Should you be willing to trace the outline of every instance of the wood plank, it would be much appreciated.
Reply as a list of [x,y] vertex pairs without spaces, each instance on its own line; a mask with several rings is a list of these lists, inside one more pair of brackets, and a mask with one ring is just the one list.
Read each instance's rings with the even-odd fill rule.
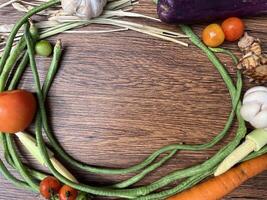
[[[61,66],[48,98],[50,121],[57,137],[64,148],[77,159],[96,165],[114,167],[128,167],[142,160],[159,148],[165,145],[184,142],[197,144],[207,142],[221,130],[231,109],[230,100],[227,90],[218,73],[203,54],[192,45],[188,48],[131,31],[117,33],[86,35],[61,34],[50,39],[53,42],[61,37],[64,45],[64,55]],[[219,148],[231,140],[236,130],[236,126],[234,126],[227,137],[217,146],[207,151],[195,152],[182,151],[164,166],[144,179],[139,185],[147,184],[156,180],[174,170],[200,163],[215,154]],[[266,187],[267,183],[267,174],[266,172],[249,181],[224,199],[238,200],[259,199],[267,199]],[[25,199],[30,200],[41,198],[24,190],[17,189],[0,176],[0,189],[2,193],[0,199],[5,200]],[[119,176],[94,175],[75,170],[70,168],[80,181],[96,185],[103,185],[112,183],[130,177],[125,175]],[[253,35],[261,38],[267,50],[267,17],[246,19],[247,28]],[[9,8],[0,11],[0,24],[7,23],[13,23],[22,15]],[[155,17],[155,7],[150,0],[141,0],[134,11]],[[28,69],[21,82],[20,87],[34,92],[32,76]],[[38,66],[42,80],[49,65],[50,58],[38,58]],[[229,58],[222,56],[224,62],[231,75],[235,77],[236,71]],[[147,20],[136,20],[140,22],[164,27],[172,30],[179,31],[176,26],[169,26],[161,24],[148,22]],[[230,49],[238,54],[236,45],[227,43],[223,46]],[[25,159],[34,166],[38,164],[28,155],[23,153]],[[198,34],[204,25],[198,25],[193,27]],[[246,79],[244,90],[252,86]],[[93,28],[87,26],[88,30]],[[1,4],[5,0],[0,0]]]

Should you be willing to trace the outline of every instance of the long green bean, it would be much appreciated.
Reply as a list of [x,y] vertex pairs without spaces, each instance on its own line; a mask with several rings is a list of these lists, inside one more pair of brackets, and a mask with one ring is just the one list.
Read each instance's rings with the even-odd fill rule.
[[164,157],[158,162],[155,163],[151,165],[145,169],[140,173],[132,177],[127,180],[123,181],[112,186],[114,188],[126,188],[138,182],[144,178],[147,174],[155,170],[161,166],[167,161],[169,160],[176,154],[177,150],[174,150],[169,153],[169,154]]
[[54,137],[50,128],[47,121],[47,117],[45,116],[43,123],[44,128],[51,144],[58,154],[66,161],[70,164],[83,170],[94,173],[103,174],[124,174],[134,172],[142,169],[150,164],[160,155],[168,151],[177,150],[192,150],[196,151],[206,149],[211,147],[218,143],[225,135],[228,131],[232,124],[234,117],[236,108],[240,95],[241,94],[237,94],[233,99],[233,108],[230,114],[223,130],[210,141],[208,143],[197,145],[187,145],[175,144],[164,147],[157,151],[152,154],[142,162],[134,166],[124,169],[108,169],[89,166],[86,164],[76,160],[64,151],[64,150],[56,140]]
[[[162,165],[173,156],[176,152],[176,150],[173,150],[171,153],[163,158],[158,162],[152,165],[140,173],[133,177],[127,180],[117,184],[112,187],[120,188],[124,188],[129,186],[139,181],[146,175],[152,171],[153,171]],[[44,83],[42,91],[43,91],[44,101],[52,82],[53,78],[57,70],[57,68],[52,66],[58,66],[59,60],[61,56],[61,43],[59,40],[56,45],[54,49],[54,54],[51,66],[47,74],[47,77]]]
[[27,66],[29,60],[28,55],[28,54],[26,51],[19,65],[18,66],[16,71],[8,87],[8,90],[13,90],[17,85],[21,77]]
[[[27,59],[24,58],[27,56],[24,56],[16,71],[15,75],[13,77],[11,82],[9,86],[9,90],[10,90],[14,89],[17,84],[18,80],[21,78],[22,72],[24,69],[27,63]],[[19,170],[15,165],[11,155],[8,149],[8,146],[5,135],[4,134],[0,134],[0,137],[4,152],[4,155],[6,160],[9,165],[15,169]],[[18,185],[21,187],[26,187],[24,188],[33,190],[28,184],[23,181],[19,180],[10,173],[7,175],[4,176],[9,179],[12,182],[16,184],[14,185]],[[37,179],[42,180],[46,175],[45,174],[37,171],[38,170],[31,169],[28,167],[26,167],[27,170],[29,174],[30,174]],[[8,171],[2,163],[2,173]]]
[[11,174],[5,166],[2,160],[0,158],[0,171],[3,176],[12,183],[16,186],[22,188],[24,188],[30,190],[34,192],[34,191],[28,184],[23,181],[18,180],[16,177]]
[[6,85],[6,81],[7,81],[9,74],[14,66],[19,57],[23,51],[26,45],[23,37],[22,37],[11,53],[6,62],[2,70],[1,72],[0,70],[1,75],[0,76],[0,91],[4,90]]
[[60,3],[60,0],[51,0],[49,1],[44,3],[32,9],[28,12],[16,23],[11,32],[7,40],[5,48],[0,61],[0,72],[2,71],[7,60],[10,54],[10,53],[14,39],[16,36],[19,30],[23,25],[26,21],[27,22],[30,17],[35,14],[42,11],[59,3]]
[[[6,138],[7,143],[5,144],[4,145],[5,152],[11,154],[6,156],[10,156],[13,162],[13,163],[10,164],[13,164],[27,183],[36,191],[40,190],[39,189],[39,185],[37,182],[31,175],[20,159],[18,154],[15,148],[15,145],[12,136],[10,134],[4,135],[3,134],[3,138]],[[0,83],[1,81],[0,87],[0,91],[4,90],[6,84],[5,83],[7,79],[9,72],[12,68],[14,63],[13,62],[14,58],[16,61],[16,57],[20,51],[24,49],[25,47],[25,40],[22,36],[19,43],[15,49],[7,60],[3,70],[0,77]],[[11,161],[10,158],[9,161]],[[7,145],[7,150],[6,148]]]
[[208,171],[207,171],[188,178],[175,187],[170,189],[166,190],[156,193],[151,194],[141,197],[135,198],[135,200],[160,200],[165,199],[171,195],[178,193],[191,187],[195,185],[204,179],[209,176],[213,173],[215,169],[212,170]]
[[[56,140],[51,132],[46,119],[44,117],[44,127],[46,131],[52,145],[55,149],[62,157],[65,160],[70,164],[76,167],[84,170],[89,172],[103,174],[124,174],[133,172],[138,171],[142,169],[150,164],[162,153],[175,149],[199,150],[211,147],[223,138],[223,137],[227,132],[231,125],[233,120],[234,112],[232,112],[228,119],[225,127],[223,131],[219,134],[209,143],[192,147],[191,145],[181,145],[183,146],[176,145],[161,149],[150,156],[141,163],[126,169],[113,169],[103,168],[91,166],[76,160],[66,153],[64,150]],[[24,20],[21,19],[15,26],[12,31],[8,40],[7,44],[10,44],[10,41],[12,41],[12,38],[19,29],[21,23],[25,21],[26,17],[25,16],[29,17],[31,15],[36,12],[40,11],[57,3],[57,1],[50,1],[32,10],[23,17]],[[9,53],[7,47],[2,57],[5,58],[5,55]],[[0,65],[1,67],[1,63],[5,59],[1,59]]]
[[[17,184],[25,186],[25,185],[36,186],[32,181],[27,170],[26,171],[13,148],[13,152],[10,152],[8,147],[9,145],[13,145],[14,146],[11,140],[10,135],[6,136],[4,133],[0,133],[1,141],[3,146],[4,152],[5,157],[7,161],[11,166],[16,167],[17,170],[21,172],[23,177],[25,178],[27,183],[24,182],[19,180],[9,173],[6,177],[7,177],[11,180]],[[1,74],[0,79],[0,91],[3,91],[6,85],[7,78],[11,69],[19,56],[21,52],[25,47],[24,43],[26,42],[22,38],[14,50],[12,54],[7,60],[4,68]],[[7,168],[6,171],[4,166],[2,166],[2,169],[6,174]],[[36,191],[39,191],[35,189],[37,188],[32,188]]]
[[[128,198],[132,198],[148,194],[170,183],[175,180],[182,178],[188,177],[204,172],[213,168],[223,159],[238,145],[240,141],[244,136],[246,132],[246,128],[244,122],[238,114],[238,117],[240,124],[237,135],[234,141],[229,143],[227,146],[222,149],[211,159],[207,161],[200,165],[186,169],[176,171],[157,181],[147,186],[140,187],[132,189],[113,190],[107,189],[103,189],[82,184],[78,185],[68,180],[58,173],[54,168],[50,161],[49,161],[47,153],[45,149],[41,132],[40,124],[36,124],[36,129],[37,141],[46,162],[49,168],[56,177],[63,182],[79,190],[90,193],[98,195],[111,196],[123,197]],[[222,65],[212,53],[213,52],[209,52],[209,57],[212,62],[219,63],[218,70],[221,74],[223,78],[226,83],[232,97],[234,97],[236,92],[235,87],[227,73],[224,69]],[[33,70],[35,81],[38,80],[38,75],[36,70]],[[39,91],[38,86],[39,85],[37,82],[37,92]],[[242,86],[242,81],[238,83]],[[39,100],[40,102],[42,99],[42,95]],[[240,104],[238,110],[238,112],[240,108]],[[188,34],[192,35],[190,32]]]
[[[219,72],[229,91],[232,101],[232,109],[224,128],[221,132],[208,143],[199,145],[179,145],[175,144],[164,147],[154,153],[142,162],[136,165],[126,169],[114,169],[95,167],[76,160],[66,153],[55,138],[50,129],[47,119],[46,111],[44,105],[46,93],[52,82],[45,82],[42,90],[35,61],[33,49],[33,44],[27,26],[25,35],[29,56],[30,64],[34,77],[40,111],[37,115],[36,124],[36,135],[38,145],[44,157],[45,162],[53,174],[61,181],[81,191],[97,195],[110,196],[126,198],[132,198],[157,199],[167,196],[176,191],[176,192],[191,186],[206,177],[217,165],[223,159],[237,146],[244,137],[246,133],[246,129],[245,124],[239,113],[241,104],[239,100],[242,86],[241,74],[238,71],[237,89],[233,84],[232,80],[223,66],[214,54],[198,38],[188,26],[181,25],[182,30],[189,36],[191,41],[198,47],[203,50]],[[53,166],[49,159],[43,139],[42,134],[42,126],[43,126],[51,144],[64,160],[76,167],[92,173],[107,174],[123,174],[138,171],[148,166],[160,155],[170,150],[171,153],[158,162],[153,164],[132,178],[116,185],[119,188],[124,188],[142,179],[148,173],[160,166],[180,149],[193,150],[200,150],[211,147],[221,140],[228,131],[232,124],[234,117],[236,111],[239,124],[237,133],[233,141],[229,143],[210,159],[202,164],[181,170],[177,170],[162,178],[148,185],[130,189],[103,188],[90,186],[83,184],[76,184],[62,176]],[[159,193],[151,194],[152,192],[165,186],[174,181],[183,178],[188,178],[182,184],[170,190]],[[27,19],[24,17],[30,14],[28,12],[15,26],[8,40],[7,44],[12,44],[16,33]],[[26,180],[30,182],[25,176],[27,172],[22,164],[20,164],[15,153],[10,149],[11,154],[16,164],[22,171],[22,175]],[[33,14],[51,6],[59,2],[59,0],[53,0],[40,6],[34,10],[30,11]],[[0,69],[4,67],[10,53],[11,47],[7,47],[0,62]],[[51,77],[55,75],[55,71],[52,71],[47,74]],[[7,137],[9,146],[12,146],[12,140]],[[262,152],[267,151],[265,148]]]
[[[237,65],[239,62],[238,58],[229,50],[221,48],[211,48],[209,49],[216,53],[223,53],[229,55],[232,59],[234,64]],[[264,154],[267,153],[267,146],[265,147],[260,150],[256,152],[254,152],[247,156],[243,161],[249,160]]]
[[[8,87],[8,90],[12,90],[15,89],[24,71],[27,66],[29,58],[28,59],[28,54],[26,51],[20,63],[17,68],[15,73],[11,80],[11,81]],[[31,174],[35,179],[39,180],[42,180],[49,175],[47,175],[47,174],[31,168],[23,164],[26,168],[30,175]],[[14,162],[9,154],[9,152],[6,152],[7,150],[7,143],[4,137],[4,143],[5,155],[8,155],[6,156],[5,156],[8,163],[14,168],[16,168]],[[1,135],[0,134],[1,138],[3,137],[2,133]]]
[[14,140],[13,142],[12,137],[10,134],[6,134],[8,135],[5,135],[7,139],[7,141],[9,148],[8,148],[13,160],[14,160],[14,165],[15,163],[16,168],[24,179],[35,192],[38,192],[39,190],[39,185],[35,179],[30,175],[28,170],[25,167],[21,161],[18,154],[17,153],[15,149]]
[[[5,166],[2,160],[0,158],[0,171],[1,173],[4,177],[15,185],[19,187],[26,188],[26,189],[30,189],[32,190],[30,186],[25,182],[16,178],[16,177],[11,174]],[[2,144],[5,145],[4,153],[6,158],[8,161],[9,162],[13,163],[13,159],[12,161],[11,156],[8,154],[7,156],[8,150],[6,149],[8,149],[7,145],[5,140],[6,140],[3,134],[0,134],[0,139]],[[11,160],[9,160],[10,158]]]
[[[159,192],[159,193],[150,194],[136,199],[140,200],[148,200],[153,199],[151,200],[158,199],[164,199],[182,191],[191,187],[203,179],[200,178],[200,176],[206,173],[201,174],[199,175],[192,176],[182,183],[173,188]],[[233,62],[236,65],[238,63],[238,59],[235,56],[231,51],[220,48],[210,48],[210,50],[216,53],[223,53],[228,55],[232,58]],[[238,83],[242,82],[242,78],[243,77],[239,76],[237,78],[237,86],[236,84],[237,93],[241,92],[242,86]],[[214,168],[213,170],[209,170],[207,173],[211,174],[214,172]],[[194,180],[195,180],[193,185],[190,181],[191,179]],[[205,176],[202,177],[205,178]],[[189,183],[186,182],[188,181]]]
[[[42,111],[42,106],[40,102],[41,110],[44,114],[40,113],[42,114],[42,119],[46,119],[44,117],[45,112],[44,111],[46,110]],[[43,102],[42,96],[39,96],[39,101],[41,102],[42,101]],[[40,82],[39,85],[37,86],[40,90]],[[37,82],[37,80],[34,81]],[[38,76],[37,78],[39,78]],[[231,96],[233,96],[232,94]],[[231,94],[231,91],[230,92]],[[43,107],[44,109],[44,106]]]
[[[4,154],[6,159],[10,166],[11,166],[19,171],[23,173],[23,176],[26,176],[27,182],[31,182],[32,186],[34,185],[35,189],[33,190],[38,191],[38,186],[34,180],[35,177],[38,180],[42,180],[43,178],[47,176],[47,174],[45,174],[34,169],[31,169],[21,162],[15,149],[15,145],[12,140],[13,139],[11,135],[5,136],[4,134],[0,134],[1,140],[1,142],[4,148]],[[26,44],[24,38],[22,37],[20,41],[12,52],[12,53],[7,60],[4,69],[1,74],[1,78],[2,82],[1,90],[3,90],[6,81],[10,71],[18,57],[21,51],[25,48]],[[13,90],[16,86],[20,78],[21,78],[22,74],[26,67],[28,62],[28,57],[27,53],[25,53],[8,87],[9,90]],[[17,180],[18,184],[22,182],[24,185],[28,185],[25,182],[18,180],[14,177],[13,176],[13,181]],[[9,141],[8,143],[7,141],[7,137]],[[11,153],[9,152],[14,151]]]
[[[39,106],[44,109],[43,93],[41,89],[41,86],[38,73],[34,56],[33,44],[32,43],[31,37],[29,33],[28,26],[25,31],[25,36],[28,49],[29,58],[30,62],[30,66],[34,75],[34,78],[36,87]],[[53,166],[47,154],[47,151],[42,149],[45,146],[42,136],[41,130],[42,124],[41,125],[42,120],[41,116],[38,112],[37,117],[36,124],[36,134],[38,146],[40,146],[41,151],[46,161],[46,163],[50,170],[58,176],[60,177],[64,180],[69,181],[71,184],[72,182],[67,179],[59,173],[57,171]],[[96,191],[95,190],[99,192],[99,194],[109,194],[109,191],[112,191],[112,189],[105,189],[93,187],[92,187],[88,189],[94,191]],[[125,196],[124,195],[120,197],[129,197],[127,196],[129,195]],[[113,197],[113,194],[108,195]],[[119,193],[119,190],[117,190],[117,193]],[[79,184],[74,184],[77,185]],[[87,192],[90,193],[92,192]]]

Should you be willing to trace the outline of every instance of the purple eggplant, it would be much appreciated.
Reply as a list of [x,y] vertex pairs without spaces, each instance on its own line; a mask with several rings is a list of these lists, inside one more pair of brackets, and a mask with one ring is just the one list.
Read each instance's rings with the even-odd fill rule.
[[201,22],[208,22],[213,21],[219,19],[223,19],[234,16],[237,17],[241,17],[254,16],[263,14],[267,14],[267,0],[159,0],[158,3],[157,9],[159,17],[162,21],[169,23],[184,23],[189,24]]

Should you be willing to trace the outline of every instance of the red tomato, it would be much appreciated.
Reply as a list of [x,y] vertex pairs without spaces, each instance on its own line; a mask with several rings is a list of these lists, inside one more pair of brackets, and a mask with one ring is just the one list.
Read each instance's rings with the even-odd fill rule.
[[77,190],[74,189],[69,186],[65,185],[60,189],[59,194],[59,199],[62,200],[75,200],[78,194]]
[[225,38],[224,32],[220,26],[221,25],[216,24],[210,24],[203,30],[202,37],[203,41],[207,46],[212,47],[217,47],[223,43]]
[[47,199],[51,198],[53,195],[57,194],[61,187],[61,185],[59,181],[54,177],[50,176],[47,177],[41,181],[40,186],[40,191],[41,195]]
[[239,39],[243,36],[245,27],[244,22],[240,19],[236,17],[231,17],[227,19],[222,23],[222,28],[225,35],[226,40],[231,42],[235,41]]
[[21,131],[22,131],[28,127],[32,121],[36,112],[36,100],[32,93],[28,92],[24,90],[16,90],[12,91],[7,91],[0,93],[0,130],[1,132],[10,133],[15,133]]

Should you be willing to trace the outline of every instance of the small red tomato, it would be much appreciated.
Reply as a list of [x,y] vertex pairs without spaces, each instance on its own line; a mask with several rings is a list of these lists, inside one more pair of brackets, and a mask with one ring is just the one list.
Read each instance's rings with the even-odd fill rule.
[[77,190],[74,189],[69,186],[65,185],[60,189],[59,194],[59,199],[62,200],[75,200],[78,194]]
[[244,22],[239,18],[235,17],[231,17],[227,19],[222,23],[222,28],[225,35],[226,40],[231,42],[235,41],[239,39],[243,36],[244,32],[245,26]]
[[15,133],[21,131],[22,131],[28,127],[32,121],[36,112],[36,100],[32,93],[28,92],[24,90],[16,90],[12,91],[7,91],[0,93],[0,130],[1,132],[10,133]]
[[216,24],[210,24],[203,30],[202,37],[203,41],[207,46],[212,47],[217,47],[221,45],[224,41],[225,37],[224,33],[220,25]]
[[47,199],[51,198],[54,195],[58,193],[61,187],[61,185],[59,181],[54,177],[50,176],[47,177],[41,181],[40,186],[40,191],[41,195]]

